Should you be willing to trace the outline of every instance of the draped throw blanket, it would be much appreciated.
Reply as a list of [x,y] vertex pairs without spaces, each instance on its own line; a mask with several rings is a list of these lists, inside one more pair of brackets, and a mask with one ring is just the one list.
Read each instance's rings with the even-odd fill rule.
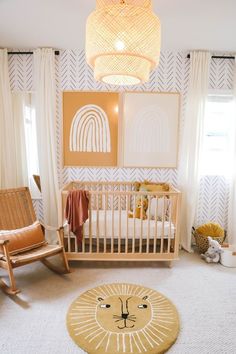
[[83,235],[82,234],[83,225],[86,221],[88,218],[89,195],[88,191],[82,190],[73,190],[75,191],[70,191],[67,198],[65,212],[65,216],[68,222],[71,231],[76,235],[77,239],[78,242],[82,242]]

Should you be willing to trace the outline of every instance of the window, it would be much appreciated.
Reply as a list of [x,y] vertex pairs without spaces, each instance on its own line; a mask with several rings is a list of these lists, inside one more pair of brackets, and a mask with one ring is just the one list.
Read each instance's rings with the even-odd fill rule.
[[31,191],[32,198],[40,198],[41,196],[33,178],[33,175],[39,175],[38,151],[37,146],[36,122],[35,108],[33,100],[33,94],[29,93],[25,95],[24,107],[25,129],[26,151],[27,157],[28,177],[29,183],[29,187]]
[[208,96],[208,100],[206,106],[204,128],[203,151],[203,155],[201,163],[201,174],[206,175],[227,175],[231,172],[232,162],[232,157],[233,149],[236,137],[235,134],[235,112],[233,96],[231,95],[215,95],[213,94]]

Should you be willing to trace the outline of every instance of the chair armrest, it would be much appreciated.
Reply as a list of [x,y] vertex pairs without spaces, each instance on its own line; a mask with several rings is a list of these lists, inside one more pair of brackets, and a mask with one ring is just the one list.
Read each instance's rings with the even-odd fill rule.
[[9,244],[9,240],[0,240],[0,245],[2,246],[7,244],[8,242]]
[[46,230],[53,231],[61,231],[59,230],[66,228],[64,227],[68,226],[68,222],[67,221],[61,226],[57,227],[53,227],[45,224],[41,222],[40,223]]
[[45,229],[44,230],[52,231],[56,232],[59,244],[60,245],[64,247],[63,242],[63,235],[62,231],[64,230],[64,225],[60,227],[55,227],[49,226],[41,222],[40,221],[41,226]]
[[60,229],[61,228],[55,227],[53,227],[45,224],[41,222],[40,223],[43,227],[45,229],[49,231],[59,231]]
[[3,248],[3,254],[4,255],[0,254],[0,258],[1,260],[2,256],[5,256],[8,261],[10,260],[8,245],[8,243],[11,241],[7,239],[5,240],[0,240],[0,246],[4,247]]

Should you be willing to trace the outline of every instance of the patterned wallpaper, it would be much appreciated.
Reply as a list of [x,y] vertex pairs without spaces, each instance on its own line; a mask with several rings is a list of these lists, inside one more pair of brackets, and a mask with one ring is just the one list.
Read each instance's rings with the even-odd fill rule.
[[[86,65],[84,51],[78,50],[66,50],[60,52],[60,56],[56,56],[56,76],[57,98],[56,126],[57,144],[57,163],[60,186],[74,179],[87,180],[96,180],[105,181],[118,180],[122,181],[129,180],[141,180],[145,179],[171,182],[176,186],[178,179],[178,169],[155,169],[133,168],[63,168],[62,163],[62,96],[61,92],[64,90],[79,90],[116,91],[117,87],[111,87],[94,81],[92,70]],[[181,92],[181,113],[179,125],[180,143],[184,121],[184,114],[189,76],[189,60],[186,52],[174,52],[166,51],[161,53],[160,63],[157,69],[152,73],[150,81],[146,84],[132,88],[132,90],[143,91],[177,92]],[[196,225],[209,220],[220,222],[225,227],[227,224],[227,220],[229,193],[229,187],[228,183],[224,177],[214,176],[207,176],[201,179],[198,205],[196,219]],[[9,57],[10,81],[12,90],[24,90],[31,91],[33,88],[32,55],[15,56],[11,55]],[[227,90],[232,88],[233,74],[233,60],[214,59],[211,61],[210,82],[210,89],[219,90]],[[33,201],[39,218],[42,218],[42,205],[41,201]]]

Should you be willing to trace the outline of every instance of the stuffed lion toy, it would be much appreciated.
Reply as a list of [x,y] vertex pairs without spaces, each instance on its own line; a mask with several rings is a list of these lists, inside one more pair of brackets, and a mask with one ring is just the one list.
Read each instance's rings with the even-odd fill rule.
[[134,218],[143,219],[143,220],[147,219],[147,215],[146,212],[148,208],[148,202],[147,198],[142,198],[144,199],[139,198],[136,203],[135,211],[129,213],[129,218]]

